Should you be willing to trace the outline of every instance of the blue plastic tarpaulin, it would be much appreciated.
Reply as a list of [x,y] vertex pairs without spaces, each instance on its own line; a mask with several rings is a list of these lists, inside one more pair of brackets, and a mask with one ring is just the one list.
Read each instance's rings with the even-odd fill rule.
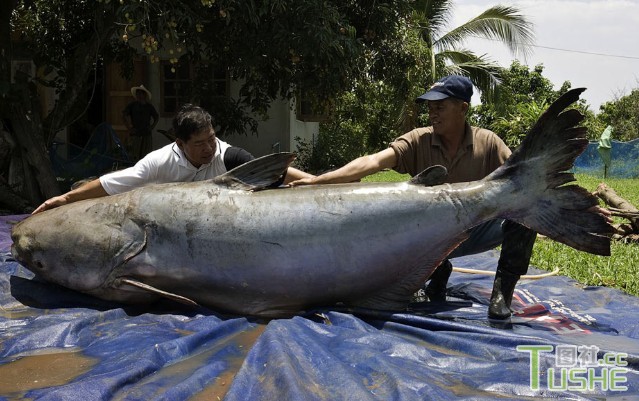
[[[606,287],[585,287],[561,275],[519,282],[513,303],[516,314],[505,322],[489,321],[486,316],[493,276],[452,273],[448,302],[412,304],[412,310],[394,313],[369,310],[328,309],[286,319],[263,320],[223,316],[206,309],[189,309],[166,300],[150,307],[128,306],[111,303],[34,279],[31,273],[10,257],[10,223],[25,216],[0,216],[0,399],[43,400],[480,400],[570,399],[574,400],[639,399],[639,299]],[[452,260],[455,266],[494,271],[498,253],[491,252]]]

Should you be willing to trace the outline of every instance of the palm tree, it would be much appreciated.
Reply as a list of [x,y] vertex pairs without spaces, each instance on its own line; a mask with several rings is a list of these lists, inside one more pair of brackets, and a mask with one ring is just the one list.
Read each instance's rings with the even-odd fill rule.
[[[362,73],[351,80],[351,86],[336,95],[329,119],[321,124],[318,142],[331,149],[330,154],[343,156],[346,161],[331,159],[332,164],[339,165],[363,154],[377,152],[398,136],[412,129],[417,125],[418,115],[415,98],[439,78],[453,73],[468,76],[483,95],[492,97],[499,83],[502,68],[493,62],[485,55],[478,55],[463,47],[464,41],[472,37],[486,38],[503,42],[514,54],[526,55],[533,40],[531,28],[532,24],[513,7],[495,6],[460,26],[448,31],[447,26],[452,19],[453,0],[411,0],[409,14],[398,12],[394,15],[393,23],[388,25],[384,43],[377,43],[364,51],[359,62]],[[323,164],[330,158],[322,153],[315,160]],[[362,42],[365,48],[376,36],[372,35]],[[353,138],[348,145],[341,143],[341,138]],[[310,155],[318,149],[306,146]],[[334,167],[326,163],[321,169],[326,169]]]
[[416,118],[414,98],[444,75],[457,74],[469,77],[488,101],[496,100],[501,68],[486,55],[477,55],[472,51],[463,47],[464,42],[471,38],[483,38],[502,42],[513,54],[527,56],[534,41],[531,23],[514,7],[497,5],[488,9],[476,17],[451,30],[446,31],[452,15],[453,0],[417,0],[414,4],[411,16],[411,25],[420,40],[418,64],[415,71],[420,73],[420,81],[415,83],[413,90],[409,93],[400,116],[400,126],[405,131],[415,126]]
[[527,56],[534,41],[531,23],[513,7],[499,5],[490,8],[471,20],[447,32],[445,31],[452,15],[453,0],[417,0],[412,15],[413,22],[425,44],[426,56],[424,63],[428,65],[427,85],[434,83],[440,77],[454,73],[468,76],[479,90],[486,95],[493,94],[499,81],[499,73],[501,68],[485,55],[477,55],[470,50],[461,47],[468,39],[476,37],[503,42],[513,54]]

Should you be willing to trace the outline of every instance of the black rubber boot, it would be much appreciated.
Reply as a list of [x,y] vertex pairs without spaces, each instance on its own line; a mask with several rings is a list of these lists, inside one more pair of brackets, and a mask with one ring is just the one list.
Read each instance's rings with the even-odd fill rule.
[[511,310],[510,308],[515,287],[518,281],[520,276],[511,274],[503,271],[497,270],[493,286],[488,312],[488,318],[497,319],[501,320],[506,319],[511,316]]
[[514,289],[519,278],[527,272],[536,236],[535,232],[524,226],[510,221],[505,221],[502,226],[504,237],[489,306],[488,317],[495,319],[505,319],[511,316],[511,305]]
[[446,295],[447,283],[452,271],[452,264],[447,258],[439,265],[431,276],[430,281],[425,290],[426,295],[431,302],[442,302],[446,301]]

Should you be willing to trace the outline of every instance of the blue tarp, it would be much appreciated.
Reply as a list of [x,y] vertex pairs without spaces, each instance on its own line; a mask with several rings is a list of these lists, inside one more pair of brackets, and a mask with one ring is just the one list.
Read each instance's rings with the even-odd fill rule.
[[[144,308],[120,305],[100,300],[33,279],[33,275],[10,257],[9,223],[24,216],[0,216],[0,399],[59,400],[386,400],[519,400],[542,399],[603,400],[639,400],[639,299],[604,287],[585,287],[562,275],[520,282],[514,298],[515,316],[506,322],[488,321],[486,306],[492,286],[492,276],[454,273],[449,284],[449,301],[444,304],[415,304],[410,312],[392,313],[367,310],[327,309],[288,319],[263,320],[224,316],[207,309],[193,310],[167,302]],[[486,253],[452,260],[456,266],[495,271],[497,252]]]
[[[624,178],[635,178],[639,177],[639,138],[628,142],[623,142],[612,140],[610,152],[611,164],[608,168],[606,173],[607,177]],[[599,146],[599,141],[592,141],[581,155],[576,160],[574,164],[574,172],[603,177],[604,173],[604,162],[598,150]]]

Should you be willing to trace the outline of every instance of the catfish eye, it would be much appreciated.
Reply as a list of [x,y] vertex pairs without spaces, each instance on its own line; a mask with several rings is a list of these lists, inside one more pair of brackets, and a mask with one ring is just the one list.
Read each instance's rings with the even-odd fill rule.
[[44,266],[41,261],[37,260],[33,261],[33,266],[39,270],[44,270]]

